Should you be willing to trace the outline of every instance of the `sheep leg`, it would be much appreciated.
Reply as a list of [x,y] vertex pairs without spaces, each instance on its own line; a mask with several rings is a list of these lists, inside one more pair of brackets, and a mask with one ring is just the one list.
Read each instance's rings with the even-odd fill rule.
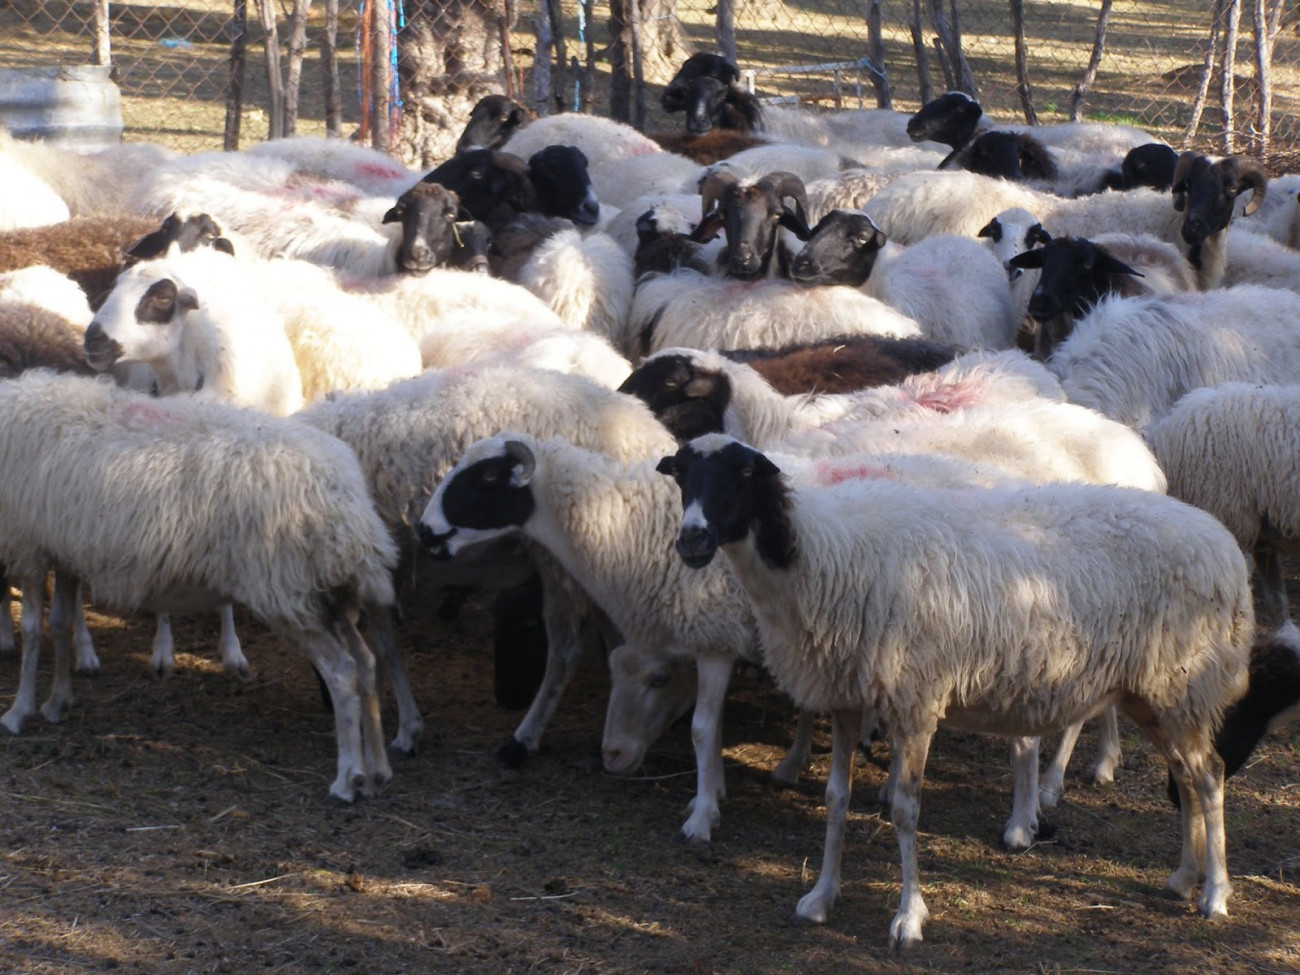
[[354,619],[347,618],[339,626],[341,639],[356,667],[358,692],[360,700],[360,722],[362,757],[369,774],[367,786],[363,788],[365,795],[377,794],[379,787],[392,779],[392,772],[385,746],[377,685],[375,658],[358,630]]
[[1183,842],[1179,866],[1167,881],[1167,887],[1185,900],[1191,900],[1202,875],[1202,866],[1205,861],[1205,829],[1206,819],[1201,807],[1201,795],[1194,786],[1189,766],[1179,751],[1166,747],[1170,771],[1179,792],[1181,822]]
[[329,789],[330,795],[344,802],[352,802],[359,791],[367,788],[367,777],[361,742],[361,703],[358,691],[357,667],[353,658],[335,638],[323,631],[308,631],[289,634],[306,653],[330,694],[335,721],[338,753],[336,778]]
[[1280,557],[1275,547],[1267,542],[1259,542],[1253,550],[1253,558],[1261,583],[1261,602],[1264,610],[1260,615],[1261,620],[1274,627],[1279,626],[1290,618],[1288,602]]
[[1092,784],[1100,786],[1113,784],[1115,770],[1119,767],[1122,759],[1116,707],[1112,706],[1107,707],[1100,715],[1100,721],[1097,759],[1088,773]]
[[810,765],[812,739],[815,723],[815,713],[805,709],[799,712],[794,738],[787,754],[771,773],[771,778],[774,783],[787,786],[795,786],[800,776]]
[[374,605],[367,607],[367,632],[377,660],[387,675],[398,709],[398,731],[389,746],[409,757],[415,754],[417,741],[424,731],[424,724],[408,678],[403,655],[397,646],[391,607]]
[[15,650],[16,646],[13,631],[11,610],[12,596],[7,577],[2,564],[0,564],[0,653],[9,653]]
[[19,686],[14,704],[0,719],[0,725],[14,735],[20,734],[25,719],[36,712],[36,692],[45,598],[45,584],[44,573],[21,580],[21,619],[22,649]]
[[1041,809],[1052,809],[1064,793],[1064,773],[1083,727],[1081,722],[1067,727],[1063,733],[1057,750],[1047,771],[1040,780],[1039,803]]
[[156,678],[166,678],[171,676],[174,670],[174,642],[170,622],[170,613],[161,612],[156,615],[156,626],[152,647],[151,668]]
[[56,569],[53,595],[50,603],[49,626],[54,652],[54,670],[50,696],[41,708],[41,713],[50,723],[57,724],[62,720],[68,710],[75,702],[71,681],[73,646],[73,634],[74,604],[79,593],[79,585],[76,578]]
[[535,562],[543,585],[543,614],[549,649],[542,682],[527,712],[510,739],[497,752],[497,760],[511,768],[519,768],[525,759],[539,750],[542,737],[576,668],[582,647],[580,636],[581,623],[588,601],[579,591],[577,585],[550,555],[535,553]]
[[1205,881],[1198,907],[1199,913],[1207,919],[1227,915],[1227,900],[1231,890],[1226,863],[1226,837],[1223,813],[1223,762],[1215,752],[1207,748],[1194,756],[1189,763],[1193,790],[1199,799],[1204,821],[1204,869]]
[[863,713],[858,708],[832,711],[832,761],[826,789],[826,833],[822,865],[816,885],[797,902],[793,921],[797,923],[825,923],[840,890],[842,856],[857,746],[862,729]]
[[73,604],[73,640],[75,651],[75,672],[84,675],[93,675],[99,672],[100,662],[94,650],[93,641],[86,622],[83,595],[79,586]]
[[890,744],[899,751],[899,768],[898,781],[891,806],[891,817],[898,839],[902,871],[902,889],[899,909],[890,923],[889,939],[890,947],[901,950],[922,941],[922,927],[929,914],[921,893],[917,860],[916,828],[919,816],[920,796],[928,750],[933,730],[898,735]]
[[697,793],[688,806],[689,815],[681,830],[682,837],[689,841],[708,843],[711,838],[711,829],[720,819],[719,802],[726,794],[721,752],[722,712],[734,660],[729,654],[699,653],[697,657],[698,686],[696,702],[691,725],[691,736],[697,764]]
[[1038,827],[1037,817],[1038,801],[1038,737],[1013,737],[1011,741],[1013,765],[1013,813],[1004,828],[1003,844],[1011,850],[1026,849],[1033,843]]
[[250,667],[240,645],[234,622],[233,605],[229,603],[223,603],[220,608],[221,630],[219,640],[219,648],[224,674],[243,680],[250,678]]

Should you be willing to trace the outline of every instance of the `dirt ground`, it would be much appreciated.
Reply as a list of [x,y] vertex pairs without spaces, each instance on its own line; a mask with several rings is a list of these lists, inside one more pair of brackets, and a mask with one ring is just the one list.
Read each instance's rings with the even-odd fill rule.
[[[598,753],[606,684],[602,660],[589,658],[552,724],[545,753],[512,772],[493,759],[520,717],[494,704],[486,607],[471,602],[456,625],[438,622],[432,607],[414,607],[402,632],[429,732],[415,758],[395,760],[395,778],[380,797],[348,807],[326,798],[335,760],[332,727],[309,667],[250,621],[240,627],[255,677],[243,686],[226,679],[215,660],[216,619],[177,623],[177,674],[163,683],[148,676],[151,626],[91,613],[103,672],[76,680],[79,703],[60,727],[34,719],[20,736],[0,739],[0,968],[5,973],[157,972],[608,973],[991,972],[1300,972],[1300,730],[1272,739],[1228,790],[1231,920],[1211,925],[1161,890],[1179,850],[1176,815],[1164,799],[1164,771],[1132,727],[1125,727],[1125,766],[1113,788],[1091,788],[1073,779],[1042,843],[1013,856],[998,846],[1011,788],[1006,745],[996,740],[941,734],[933,749],[923,802],[920,865],[931,916],[923,946],[900,960],[885,952],[886,928],[899,896],[896,840],[873,799],[885,775],[883,746],[860,764],[845,857],[845,887],[827,926],[793,927],[788,918],[820,865],[828,732],[802,789],[777,791],[765,781],[793,730],[792,714],[780,695],[753,670],[738,674],[725,729],[728,798],[711,846],[689,846],[675,838],[695,781],[687,726],[674,727],[633,780],[603,774]],[[0,659],[0,698],[6,707],[16,688],[17,660]],[[1074,765],[1084,769],[1094,743],[1086,735]]]

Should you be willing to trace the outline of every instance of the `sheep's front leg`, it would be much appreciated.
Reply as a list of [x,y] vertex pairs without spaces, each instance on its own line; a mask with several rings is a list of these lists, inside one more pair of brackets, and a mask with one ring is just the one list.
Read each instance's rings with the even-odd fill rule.
[[94,675],[100,671],[100,662],[94,650],[93,641],[86,622],[83,593],[79,586],[73,605],[73,639],[75,651],[75,672],[84,675]]
[[1190,760],[1190,768],[1192,787],[1199,799],[1204,822],[1204,871],[1205,881],[1198,907],[1199,913],[1206,918],[1227,917],[1227,901],[1231,890],[1226,863],[1226,839],[1223,812],[1223,761],[1213,750],[1208,750]]
[[799,711],[794,738],[786,755],[771,774],[772,781],[778,784],[792,786],[797,784],[800,776],[810,765],[812,740],[816,717],[814,712],[805,709]]
[[863,714],[860,709],[832,711],[832,761],[826,789],[826,811],[827,825],[822,866],[815,887],[801,898],[796,906],[794,918],[795,923],[825,923],[838,895],[841,884],[841,865],[848,808],[850,800],[857,744],[861,734]]
[[250,676],[250,666],[242,650],[235,627],[232,603],[223,603],[220,608],[221,630],[219,640],[219,648],[224,674],[246,681]]
[[161,612],[156,615],[155,633],[152,645],[151,668],[154,675],[159,679],[170,677],[174,671],[174,641],[170,621],[170,613]]
[[720,819],[719,802],[726,794],[721,752],[722,713],[733,664],[732,656],[712,653],[699,653],[697,657],[698,682],[696,703],[691,726],[691,734],[697,765],[697,793],[688,807],[689,816],[680,831],[687,841],[710,842],[712,828]]
[[36,692],[45,600],[45,580],[42,574],[20,580],[22,593],[21,614],[22,650],[19,685],[14,704],[0,719],[0,725],[13,734],[19,734],[26,719],[37,711]]
[[1013,806],[1011,818],[1007,822],[1004,830],[1003,841],[1006,847],[1013,850],[1028,848],[1033,843],[1038,827],[1037,817],[1038,801],[1038,737],[1016,737],[1011,740],[1013,767]]
[[329,790],[331,796],[345,802],[353,802],[358,791],[366,788],[367,776],[361,738],[361,704],[358,689],[356,666],[351,655],[337,639],[327,633],[318,631],[300,632],[288,634],[308,655],[330,694],[336,726],[337,757],[337,775]]
[[921,893],[917,860],[916,829],[919,817],[920,795],[932,731],[900,735],[890,743],[899,753],[898,780],[891,808],[891,817],[898,839],[902,872],[902,889],[899,909],[890,923],[889,941],[891,948],[904,949],[922,941],[922,927],[929,914]]
[[540,747],[542,737],[573,675],[582,650],[580,634],[582,620],[589,603],[577,585],[553,557],[545,553],[533,553],[543,588],[543,617],[548,643],[548,652],[542,681],[524,717],[514,732],[512,738],[499,748],[496,759],[510,768],[519,768],[529,755],[536,754]]
[[74,606],[80,588],[76,578],[56,570],[53,596],[50,604],[49,625],[54,652],[54,671],[50,696],[41,708],[42,715],[51,723],[59,723],[75,701],[71,683]]

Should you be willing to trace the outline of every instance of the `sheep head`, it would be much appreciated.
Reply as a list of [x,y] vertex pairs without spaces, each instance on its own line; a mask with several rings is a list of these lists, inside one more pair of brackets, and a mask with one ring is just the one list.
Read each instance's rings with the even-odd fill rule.
[[540,150],[528,159],[528,174],[534,189],[536,208],[546,216],[563,217],[583,226],[594,226],[599,219],[601,206],[588,173],[588,160],[584,153],[575,146],[550,145]]
[[706,433],[723,432],[726,412],[732,403],[731,383],[726,373],[701,363],[697,354],[687,349],[662,350],[641,363],[619,387],[617,391],[634,396],[643,401],[680,444]]
[[174,248],[183,254],[201,247],[209,247],[217,251],[233,256],[235,252],[233,245],[217,222],[208,213],[200,213],[183,216],[177,212],[172,212],[157,229],[135,241],[125,252],[124,266],[130,266],[141,261],[162,258]]
[[503,95],[493,94],[480,99],[471,111],[469,119],[455,147],[457,153],[473,148],[500,149],[516,131],[525,126],[533,118],[527,109]]
[[1014,181],[1034,179],[1055,179],[1059,171],[1054,159],[1045,146],[1029,133],[993,131],[978,136],[960,157],[961,167],[977,174]]
[[686,129],[690,135],[701,136],[716,128],[752,131],[763,128],[761,108],[754,97],[736,86],[740,76],[739,69],[720,55],[700,53],[690,57],[681,67],[661,95],[661,104],[667,112],[685,111],[686,115]]
[[186,286],[171,266],[175,260],[147,261],[122,272],[113,290],[88,327],[83,340],[87,363],[98,372],[108,371],[119,361],[149,362],[164,359],[181,343],[186,314],[199,309],[199,300],[194,290]]
[[969,143],[983,114],[980,104],[964,92],[950,91],[930,101],[908,120],[906,132],[913,141],[933,141],[948,145],[955,150]]
[[487,149],[472,149],[457,154],[424,176],[421,182],[436,183],[457,194],[465,218],[481,220],[496,232],[519,213],[535,209],[535,193],[525,161],[511,154]]
[[[807,195],[802,181],[797,175],[782,171],[770,173],[751,183],[743,184],[731,174],[724,171],[711,173],[701,185],[702,218],[692,235],[693,239],[703,241],[712,239],[720,228],[725,231],[728,247],[720,258],[730,276],[745,280],[751,280],[767,275],[777,248],[777,229],[784,227],[804,239],[807,235]],[[785,204],[787,198],[793,201],[793,208]]]
[[456,246],[457,238],[456,225],[461,209],[458,195],[440,184],[422,181],[401,195],[383,218],[384,223],[401,223],[401,235],[397,253],[397,266],[404,273],[421,274],[446,263]]
[[866,214],[833,209],[813,228],[803,248],[791,260],[789,274],[792,280],[805,285],[844,285],[859,287],[868,280],[877,257],[886,242],[885,235]]
[[1181,233],[1183,240],[1190,246],[1199,245],[1212,235],[1226,229],[1232,217],[1236,198],[1249,188],[1253,194],[1243,213],[1249,215],[1257,211],[1263,202],[1267,186],[1267,176],[1260,162],[1245,157],[1231,156],[1212,162],[1200,152],[1185,152],[1180,156],[1172,178],[1173,207],[1176,211],[1185,212]]

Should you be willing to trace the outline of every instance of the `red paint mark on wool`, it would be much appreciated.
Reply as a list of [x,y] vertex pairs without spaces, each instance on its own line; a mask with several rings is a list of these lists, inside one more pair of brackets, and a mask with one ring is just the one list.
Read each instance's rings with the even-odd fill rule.
[[129,427],[139,429],[155,429],[172,424],[175,420],[174,414],[165,408],[156,403],[148,402],[130,402],[121,407],[120,414],[123,424]]
[[859,462],[846,464],[828,461],[817,464],[816,475],[820,483],[831,486],[848,481],[871,480],[897,480],[897,474],[887,469]]
[[391,165],[378,162],[365,162],[357,165],[355,172],[358,177],[367,178],[394,179],[401,177],[403,173],[401,169],[395,165]]
[[977,404],[982,400],[984,391],[982,384],[967,382],[958,382],[920,391],[914,396],[914,401],[921,406],[939,413],[950,413],[962,408]]
[[629,149],[626,155],[636,157],[654,154],[660,152],[661,150],[658,144],[648,140],[632,145]]

